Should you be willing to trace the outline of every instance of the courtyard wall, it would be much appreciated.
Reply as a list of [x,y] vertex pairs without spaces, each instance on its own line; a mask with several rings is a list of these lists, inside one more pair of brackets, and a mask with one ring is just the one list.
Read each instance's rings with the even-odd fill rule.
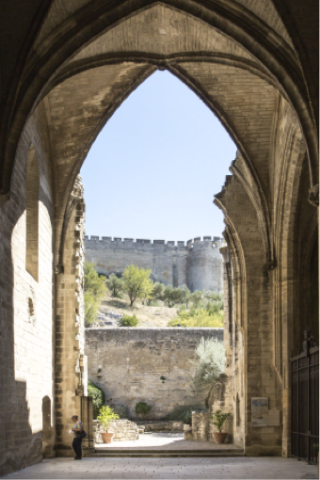
[[202,337],[216,339],[223,342],[223,328],[178,328],[124,328],[114,329],[108,328],[102,329],[90,328],[85,331],[86,341],[85,352],[88,358],[88,379],[104,390],[107,403],[128,408],[131,416],[135,417],[135,406],[137,402],[144,401],[153,407],[149,418],[161,418],[166,415],[179,405],[205,405],[205,400],[210,387],[197,390],[193,388],[192,375],[195,367],[188,361],[194,357],[195,349]]

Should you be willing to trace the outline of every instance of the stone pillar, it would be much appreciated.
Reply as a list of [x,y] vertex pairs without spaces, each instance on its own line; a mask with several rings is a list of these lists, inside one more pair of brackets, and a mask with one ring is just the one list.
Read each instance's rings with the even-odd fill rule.
[[84,216],[85,206],[83,196],[83,188],[80,176],[78,175],[67,206],[62,234],[59,263],[56,267],[56,362],[55,388],[56,428],[57,436],[56,451],[59,456],[73,456],[73,452],[71,447],[72,439],[68,432],[72,426],[71,415],[81,415],[81,397],[86,394],[85,372],[86,366],[86,360],[84,354],[84,267]]

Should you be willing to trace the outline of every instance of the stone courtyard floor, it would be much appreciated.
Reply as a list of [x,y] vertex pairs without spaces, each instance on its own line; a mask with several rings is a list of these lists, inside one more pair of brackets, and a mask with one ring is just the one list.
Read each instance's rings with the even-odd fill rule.
[[147,433],[140,435],[138,440],[132,441],[117,441],[110,444],[96,444],[96,448],[97,452],[104,450],[119,450],[123,449],[136,451],[137,450],[142,450],[147,451],[151,449],[156,450],[201,450],[232,449],[237,450],[237,447],[231,444],[217,445],[211,442],[205,442],[184,440],[184,434],[179,432],[174,432],[170,433],[164,432],[157,432],[155,433]]
[[21,479],[138,479],[191,479],[195,480],[206,479],[313,479],[318,478],[317,467],[308,465],[304,462],[299,462],[295,459],[287,459],[275,457],[265,457],[255,458],[251,457],[181,458],[96,458],[88,457],[79,462],[69,458],[63,458],[47,459],[40,463],[4,477],[2,478]]

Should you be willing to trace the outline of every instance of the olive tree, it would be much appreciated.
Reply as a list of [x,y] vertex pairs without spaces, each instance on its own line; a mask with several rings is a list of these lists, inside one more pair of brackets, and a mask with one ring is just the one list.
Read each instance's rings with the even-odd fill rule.
[[117,277],[113,272],[106,281],[106,284],[111,293],[111,296],[115,298],[115,297],[119,297],[119,295],[123,292],[124,284],[123,286],[123,281],[122,279]]
[[153,287],[153,283],[150,279],[151,270],[140,268],[133,265],[129,265],[126,269],[123,274],[123,279],[124,291],[128,294],[130,301],[130,306],[134,306],[133,305],[137,298],[147,298],[152,292],[150,285]]

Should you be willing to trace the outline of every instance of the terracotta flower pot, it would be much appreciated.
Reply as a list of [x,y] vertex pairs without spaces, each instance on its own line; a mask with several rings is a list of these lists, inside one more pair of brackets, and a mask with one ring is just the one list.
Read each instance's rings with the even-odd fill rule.
[[112,443],[113,438],[114,434],[113,432],[102,432],[100,433],[103,439],[103,442],[106,443]]
[[214,438],[217,444],[223,444],[225,441],[228,434],[225,432],[213,432]]

